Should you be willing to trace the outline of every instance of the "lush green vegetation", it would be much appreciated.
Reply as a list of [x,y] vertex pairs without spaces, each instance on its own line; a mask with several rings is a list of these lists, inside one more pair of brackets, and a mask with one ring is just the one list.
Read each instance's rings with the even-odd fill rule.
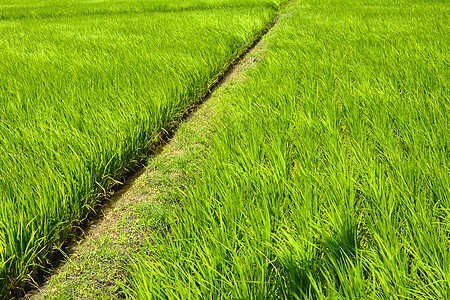
[[217,126],[207,156],[192,176],[194,185],[189,187],[171,224],[171,234],[149,245],[151,256],[142,256],[133,267],[134,273],[129,296],[138,299],[304,299],[446,299],[450,297],[450,98],[450,24],[448,20],[450,7],[445,1],[381,0],[360,1],[340,0],[323,1],[305,0],[292,4],[264,41],[269,46],[257,67],[249,72],[247,80],[228,94],[229,112]]
[[53,245],[59,246],[73,221],[80,220],[119,173],[133,165],[135,158],[157,141],[164,132],[171,129],[186,109],[197,101],[225,68],[261,31],[274,17],[278,1],[234,0],[180,1],[57,1],[51,0],[39,1],[1,0],[0,5],[0,264],[0,294],[9,286],[17,286],[44,265]]

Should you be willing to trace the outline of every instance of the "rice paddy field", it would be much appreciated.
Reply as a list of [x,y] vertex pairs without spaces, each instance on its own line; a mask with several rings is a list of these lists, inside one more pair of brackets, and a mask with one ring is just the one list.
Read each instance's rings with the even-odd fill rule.
[[171,130],[186,110],[196,103],[228,65],[254,40],[273,19],[279,3],[275,1],[238,0],[170,1],[117,0],[105,1],[72,1],[46,0],[40,1],[0,0],[0,293],[5,296],[12,287],[21,287],[25,281],[30,281],[49,262],[51,250],[59,247],[69,234],[71,226],[82,220],[108,188],[115,183],[117,176],[131,168],[143,153],[152,148],[167,131]]
[[152,255],[140,255],[132,265],[133,279],[127,296],[134,299],[450,299],[450,47],[450,4],[445,1],[330,0],[326,1],[298,0],[287,6],[277,24],[262,41],[267,47],[256,67],[248,72],[247,78],[226,96],[228,111],[214,127],[215,132],[206,155],[195,171],[172,221],[170,234],[161,236],[148,246]]
[[9,291],[33,280],[51,259],[51,253],[69,236],[71,227],[81,221],[123,172],[129,170],[173,128],[188,109],[196,104],[229,65],[273,22],[276,13],[283,14],[275,27],[262,39],[265,49],[254,68],[224,98],[228,110],[214,125],[214,132],[205,155],[190,174],[170,221],[170,231],[152,238],[145,252],[133,255],[133,264],[124,267],[130,274],[125,296],[134,299],[450,299],[450,6],[446,1],[426,0],[293,0],[279,12],[282,0],[112,0],[106,1],[0,0],[0,295],[10,296]]

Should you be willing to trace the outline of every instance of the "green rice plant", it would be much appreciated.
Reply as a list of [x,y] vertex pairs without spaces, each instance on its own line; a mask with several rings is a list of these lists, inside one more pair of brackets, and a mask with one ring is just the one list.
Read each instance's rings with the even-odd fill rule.
[[259,64],[247,74],[248,79],[225,95],[229,113],[217,123],[207,155],[192,176],[193,186],[189,186],[171,227],[170,235],[149,246],[152,256],[142,255],[134,261],[128,296],[133,299],[444,299],[450,298],[450,210],[450,132],[450,48],[448,15],[450,7],[443,1],[359,1],[331,0],[327,1],[298,1],[288,6],[277,25],[263,41],[268,47]]
[[9,288],[22,286],[51,261],[52,245],[59,247],[70,233],[70,226],[84,218],[111,186],[117,183],[117,176],[133,167],[141,156],[158,143],[165,133],[173,129],[184,113],[202,97],[223,71],[260,33],[274,17],[277,1],[228,0],[188,1],[68,1],[5,1],[0,4],[0,171],[0,293],[5,296]]
[[66,1],[56,0],[3,0],[0,4],[0,20],[39,19],[56,18],[66,16],[74,17],[100,15],[121,15],[141,13],[160,12],[174,12],[234,8],[251,9],[257,7],[264,7],[270,9],[276,9],[282,1],[278,0],[183,0],[154,0],[150,1],[138,0],[90,0],[84,1],[70,0]]

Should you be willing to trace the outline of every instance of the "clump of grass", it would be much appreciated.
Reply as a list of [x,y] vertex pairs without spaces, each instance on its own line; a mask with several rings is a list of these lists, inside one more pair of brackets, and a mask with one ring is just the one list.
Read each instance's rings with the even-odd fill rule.
[[192,176],[194,184],[188,190],[169,236],[150,246],[152,256],[138,257],[133,267],[135,271],[128,291],[130,298],[141,299],[217,298],[226,299],[416,299],[444,299],[449,297],[450,285],[449,220],[450,188],[449,157],[450,71],[448,67],[450,48],[446,18],[448,7],[443,2],[375,1],[299,1],[290,6],[266,40],[268,48],[260,64],[248,74],[249,79],[229,93],[229,112],[217,125],[207,156]]
[[160,202],[154,201],[156,202],[152,202],[139,205],[135,210],[135,212],[139,217],[141,221],[143,227],[155,233],[166,233],[169,229],[169,221],[173,212],[170,208]]

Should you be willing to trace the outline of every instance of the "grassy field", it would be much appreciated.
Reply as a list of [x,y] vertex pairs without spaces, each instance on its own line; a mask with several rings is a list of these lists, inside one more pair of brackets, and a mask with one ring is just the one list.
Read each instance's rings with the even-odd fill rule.
[[20,286],[46,264],[53,246],[59,247],[67,235],[70,224],[82,219],[118,175],[135,164],[138,157],[158,142],[162,134],[173,127],[186,109],[196,103],[223,70],[261,31],[274,17],[278,1],[234,0],[183,1],[57,1],[51,0],[39,1],[1,0],[0,5],[0,271],[0,294],[8,287]]
[[450,55],[449,22],[450,6],[445,1],[381,0],[362,1],[336,0],[323,1],[305,0],[289,4],[277,25],[262,42],[268,46],[256,68],[247,73],[248,80],[241,83],[226,96],[229,103],[228,113],[216,125],[207,155],[192,175],[179,208],[173,215],[170,234],[152,238],[155,243],[149,244],[150,257],[144,254],[134,262],[129,298],[140,299],[445,299],[450,298]]

